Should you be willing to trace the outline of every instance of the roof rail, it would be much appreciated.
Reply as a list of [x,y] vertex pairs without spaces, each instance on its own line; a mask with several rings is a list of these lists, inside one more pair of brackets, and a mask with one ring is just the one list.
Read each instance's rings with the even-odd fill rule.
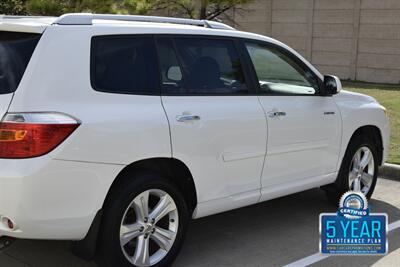
[[0,20],[6,20],[23,19],[46,19],[53,18],[55,17],[47,16],[39,16],[17,15],[8,15],[0,14]]
[[153,16],[129,15],[122,15],[102,14],[80,13],[68,13],[70,14],[65,14],[56,19],[53,24],[64,25],[92,25],[94,20],[106,20],[129,21],[148,22],[165,23],[191,25],[201,26],[207,28],[218,29],[235,30],[231,26],[221,23],[213,21],[203,20],[199,20],[180,18]]

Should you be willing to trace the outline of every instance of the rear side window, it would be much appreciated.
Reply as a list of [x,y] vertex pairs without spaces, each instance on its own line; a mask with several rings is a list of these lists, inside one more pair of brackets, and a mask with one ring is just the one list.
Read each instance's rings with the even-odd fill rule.
[[95,90],[100,91],[114,93],[137,94],[159,94],[159,82],[158,71],[154,41],[151,36],[142,36],[129,35],[125,36],[97,36],[92,38],[91,59],[91,80],[92,86]]
[[0,94],[6,94],[15,92],[23,76],[27,66],[38,42],[40,38],[41,34],[24,33],[0,31]]
[[239,95],[248,93],[248,88],[246,84],[242,66],[239,55],[233,40],[208,37],[177,37],[172,39],[166,38],[159,38],[158,45],[163,92],[174,94],[205,95]]

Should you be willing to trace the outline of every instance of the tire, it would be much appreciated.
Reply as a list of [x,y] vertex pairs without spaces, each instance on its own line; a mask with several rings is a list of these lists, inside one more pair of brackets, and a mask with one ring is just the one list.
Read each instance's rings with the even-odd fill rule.
[[[143,172],[126,179],[114,189],[105,204],[100,233],[99,244],[98,265],[110,267],[119,266],[124,267],[141,266],[162,267],[171,265],[177,256],[183,243],[189,219],[189,212],[183,196],[176,186],[166,179],[156,174]],[[140,208],[140,203],[144,203],[148,193],[148,209],[149,219],[146,220],[146,216],[145,208]],[[156,216],[151,215],[163,214],[161,207],[168,207],[168,213],[160,219]],[[147,247],[149,252],[149,260],[143,260],[146,250],[138,249]],[[130,238],[123,238],[119,235],[124,232],[128,233],[122,237],[129,237],[129,230],[131,235]],[[161,232],[170,238],[160,238]],[[162,203],[171,203],[168,205],[159,205]],[[159,244],[163,244],[163,251]],[[152,220],[153,217],[158,220]]]
[[[378,157],[377,148],[372,138],[366,135],[359,135],[352,138],[345,153],[337,179],[335,183],[325,188],[328,198],[334,205],[338,205],[340,197],[346,192],[352,190],[357,191],[356,182],[350,183],[353,178],[359,174],[361,174],[362,180],[369,181],[367,192],[363,186],[363,182],[361,182],[360,189],[364,193],[368,200],[370,199],[376,186],[378,171]],[[361,151],[361,157],[366,154],[368,149],[373,161],[369,161],[367,166],[364,168],[362,173],[360,172],[354,171],[356,165],[354,161],[357,152]],[[364,179],[364,177],[368,177],[368,179]],[[354,186],[350,186],[351,183]]]

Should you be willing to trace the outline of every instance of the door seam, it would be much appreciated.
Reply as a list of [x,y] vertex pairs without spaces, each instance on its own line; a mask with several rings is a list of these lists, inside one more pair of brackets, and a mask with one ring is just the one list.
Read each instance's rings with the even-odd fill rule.
[[172,137],[171,124],[166,111],[163,101],[163,97],[161,94],[160,99],[161,105],[164,111],[165,116],[168,124],[169,134],[170,146],[170,150],[171,158],[173,158],[173,148]]
[[263,105],[262,104],[260,99],[258,95],[257,94],[257,99],[260,106],[263,111],[266,123],[266,143],[264,159],[261,172],[260,181],[260,187],[259,192],[260,190],[259,198],[257,202],[260,202],[262,198],[262,190],[263,186],[262,184],[263,176],[266,164],[266,160],[268,151],[269,131],[269,127],[268,122],[267,113]]

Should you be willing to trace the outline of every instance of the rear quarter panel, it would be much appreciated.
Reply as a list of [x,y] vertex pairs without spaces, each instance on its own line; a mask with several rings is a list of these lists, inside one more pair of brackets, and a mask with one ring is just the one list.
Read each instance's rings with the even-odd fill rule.
[[[126,165],[144,158],[161,157],[171,157],[171,152],[169,128],[166,116],[161,104],[160,96],[117,94],[98,92],[92,89],[90,81],[90,55],[91,37],[97,35],[117,34],[116,30],[109,27],[65,26],[56,26],[47,28],[42,37],[33,56],[30,64],[10,107],[11,112],[53,111],[66,113],[81,121],[81,125],[65,142],[52,152],[50,156],[57,159]],[[126,28],[123,33],[134,33],[132,28]]]

